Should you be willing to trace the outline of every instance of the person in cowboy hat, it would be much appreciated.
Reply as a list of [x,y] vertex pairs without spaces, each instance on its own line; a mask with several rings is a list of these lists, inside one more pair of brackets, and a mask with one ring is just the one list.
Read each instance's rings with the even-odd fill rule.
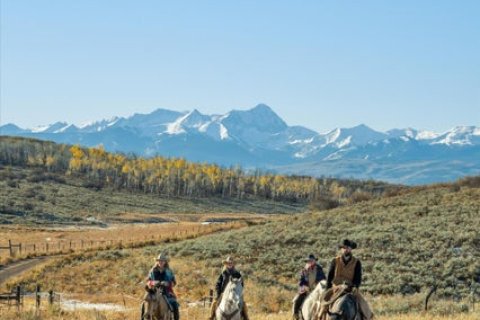
[[[330,299],[335,291],[341,286],[346,284],[350,288],[356,299],[362,316],[362,319],[367,320],[373,319],[373,314],[369,305],[359,291],[362,280],[362,268],[360,260],[352,255],[352,250],[357,249],[357,244],[349,239],[345,239],[339,244],[340,254],[335,258],[331,262],[327,278],[327,287],[329,290],[324,294],[325,300]],[[326,313],[326,310],[321,310],[325,313]]]
[[298,294],[294,297],[293,302],[293,319],[299,319],[299,311],[309,292],[313,291],[319,282],[326,279],[325,275],[321,266],[317,261],[317,259],[312,253],[304,261],[307,263],[300,273],[299,284],[299,290]]
[[[220,275],[217,280],[215,288],[216,290],[216,296],[212,302],[210,315],[209,319],[211,320],[215,319],[215,313],[222,294],[226,287],[226,286],[231,278],[239,279],[242,278],[241,274],[235,267],[234,259],[230,255],[224,260],[222,262],[224,266]],[[247,307],[245,302],[244,304],[243,302],[241,314],[244,320],[249,320]],[[242,279],[242,286],[244,285]]]
[[175,320],[179,320],[179,305],[176,299],[176,295],[174,293],[173,288],[176,284],[176,280],[175,276],[173,272],[169,266],[169,260],[166,254],[162,253],[156,258],[156,263],[151,269],[148,276],[147,281],[156,281],[165,288],[166,296],[168,302],[171,305]]

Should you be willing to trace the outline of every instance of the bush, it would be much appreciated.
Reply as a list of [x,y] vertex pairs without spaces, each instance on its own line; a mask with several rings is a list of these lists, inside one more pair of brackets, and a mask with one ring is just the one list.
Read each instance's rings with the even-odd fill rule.
[[52,181],[64,184],[66,183],[66,181],[64,177],[60,175],[52,173],[45,172],[37,170],[36,170],[29,175],[27,179],[28,182],[36,183],[41,182]]
[[456,183],[459,184],[461,186],[465,186],[471,188],[480,188],[480,176],[475,176],[471,177],[466,177],[461,179]]
[[330,197],[324,196],[313,200],[310,204],[310,208],[313,210],[318,211],[327,210],[335,208],[339,206],[339,201]]
[[368,201],[372,199],[372,195],[369,193],[362,191],[355,191],[348,200],[349,203],[353,204],[365,201]]
[[41,201],[45,201],[46,200],[46,196],[43,194],[39,194],[37,197],[37,199]]
[[12,188],[18,188],[19,186],[19,185],[18,181],[14,180],[8,180],[7,183],[8,186]]
[[104,187],[104,183],[100,181],[87,181],[83,183],[82,186],[86,188],[97,190],[97,191],[102,189]]
[[33,188],[29,188],[24,191],[23,195],[28,198],[33,198],[37,195],[37,191]]
[[30,211],[34,210],[35,206],[33,203],[27,202],[23,205],[24,210],[29,211]]

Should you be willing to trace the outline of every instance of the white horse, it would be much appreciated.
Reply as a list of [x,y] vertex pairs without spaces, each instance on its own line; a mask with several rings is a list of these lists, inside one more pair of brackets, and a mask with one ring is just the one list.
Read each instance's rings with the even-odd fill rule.
[[311,320],[315,318],[320,310],[322,294],[326,291],[327,283],[325,280],[321,280],[317,285],[313,291],[308,295],[301,307],[301,312],[303,320]]
[[242,278],[231,278],[224,291],[220,302],[216,310],[216,320],[241,320],[241,315],[243,300],[243,293]]

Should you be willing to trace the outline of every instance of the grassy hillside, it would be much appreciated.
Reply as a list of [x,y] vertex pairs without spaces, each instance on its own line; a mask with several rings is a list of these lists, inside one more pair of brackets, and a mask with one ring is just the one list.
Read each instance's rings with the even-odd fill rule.
[[480,286],[480,188],[460,187],[456,185],[419,188],[411,193],[322,212],[301,215],[242,230],[207,237],[193,241],[186,241],[171,246],[167,249],[176,257],[191,257],[205,261],[209,265],[216,265],[221,256],[234,254],[242,264],[242,268],[246,274],[266,285],[281,284],[291,288],[294,283],[298,270],[302,265],[302,258],[310,252],[320,257],[321,264],[326,268],[337,252],[337,243],[344,238],[354,239],[360,246],[354,253],[362,260],[364,268],[364,290],[373,294],[411,294],[423,291],[435,284],[439,285],[439,294],[458,298],[467,295],[476,287]]
[[[229,212],[232,206],[240,211],[260,203],[268,205],[260,212],[276,211],[278,206],[279,212],[296,212],[297,208],[311,204],[317,208],[331,207],[381,196],[387,193],[397,191],[403,187],[390,185],[382,182],[324,178],[320,179],[304,176],[287,176],[264,172],[243,170],[239,167],[226,168],[213,164],[191,162],[176,158],[167,158],[159,156],[148,158],[105,152],[101,146],[97,148],[85,148],[32,139],[0,136],[0,165],[5,168],[0,174],[0,180],[13,189],[19,186],[16,180],[27,178],[26,183],[49,182],[85,187],[94,190],[118,190],[121,199],[130,192],[139,197],[140,203],[151,203],[153,199],[164,198],[169,199],[173,198],[182,199],[182,204],[165,202],[165,210],[178,206],[187,211],[192,211],[199,205],[201,210],[204,205],[226,208]],[[126,211],[131,207],[138,207],[134,200],[125,204],[115,200],[113,204],[106,203],[107,207],[117,205],[115,212],[121,210]],[[104,212],[110,210],[102,204],[92,206],[87,203],[80,205],[89,211]],[[26,198],[36,198],[36,192],[32,188],[25,194]],[[28,211],[32,211],[32,203],[26,202],[20,204]],[[73,192],[77,197],[85,199],[79,188],[80,193]],[[16,209],[15,204],[0,209]],[[144,209],[150,212],[151,208],[146,204]],[[149,194],[150,198],[139,196]],[[246,210],[257,212],[256,208]],[[27,169],[27,173],[18,172]],[[215,199],[210,201],[197,199]],[[39,201],[45,197],[40,195]],[[90,196],[92,193],[84,192]]]
[[97,224],[101,222],[161,222],[163,217],[157,213],[219,213],[238,212],[261,213],[290,213],[301,212],[305,210],[306,204],[290,203],[281,203],[259,199],[242,199],[202,198],[162,197],[157,195],[106,188],[98,189],[90,187],[85,179],[52,173],[33,168],[5,167],[0,167],[0,224],[14,223],[29,224]]
[[[432,301],[433,312],[438,315],[448,315],[466,312],[470,307],[468,300],[480,294],[480,189],[459,184],[417,188],[414,192],[326,211],[285,217],[265,224],[184,241],[139,249],[80,254],[64,258],[40,271],[31,273],[26,278],[14,280],[10,285],[20,281],[30,284],[39,283],[46,288],[53,288],[57,291],[77,294],[88,300],[109,301],[120,301],[122,293],[137,297],[142,295],[141,283],[158,252],[167,251],[173,257],[171,263],[179,281],[177,291],[182,303],[200,300],[213,286],[224,256],[232,254],[237,258],[239,267],[246,279],[246,299],[252,306],[252,311],[261,314],[288,310],[295,292],[298,271],[303,265],[303,257],[312,252],[320,257],[320,262],[325,268],[338,251],[336,245],[340,239],[347,237],[356,240],[360,246],[354,253],[362,259],[364,267],[364,290],[377,315],[389,315],[422,311],[426,291],[435,283],[440,286]],[[439,297],[449,299],[452,303],[435,302]],[[72,277],[78,277],[79,281],[71,282]]]

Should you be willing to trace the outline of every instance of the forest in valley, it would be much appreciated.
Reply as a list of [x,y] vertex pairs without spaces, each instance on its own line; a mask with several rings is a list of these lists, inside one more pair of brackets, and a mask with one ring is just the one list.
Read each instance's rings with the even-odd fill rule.
[[315,209],[329,209],[345,203],[354,203],[391,193],[395,193],[405,188],[371,180],[365,181],[347,179],[317,178],[306,176],[289,176],[255,170],[245,170],[238,166],[224,167],[215,164],[197,163],[180,158],[169,158],[158,156],[149,158],[139,157],[133,154],[112,153],[105,151],[102,146],[86,148],[76,145],[57,144],[52,142],[25,138],[9,137],[0,137],[0,165],[40,168],[43,172],[37,179],[48,179],[48,173],[56,173],[85,179],[85,187],[100,189],[107,187],[170,197],[182,197],[197,198],[212,197],[241,199],[256,198],[284,202],[300,202],[311,203]]

